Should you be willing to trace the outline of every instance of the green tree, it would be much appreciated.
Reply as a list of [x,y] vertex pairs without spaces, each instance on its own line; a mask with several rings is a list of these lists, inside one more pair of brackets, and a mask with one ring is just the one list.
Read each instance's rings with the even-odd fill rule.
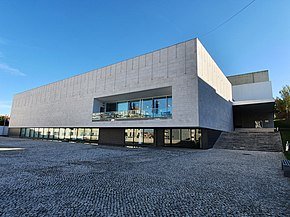
[[278,97],[276,98],[275,103],[275,108],[276,118],[282,119],[283,118],[289,119],[290,117],[290,87],[289,85],[285,85],[279,93],[280,93],[280,98]]

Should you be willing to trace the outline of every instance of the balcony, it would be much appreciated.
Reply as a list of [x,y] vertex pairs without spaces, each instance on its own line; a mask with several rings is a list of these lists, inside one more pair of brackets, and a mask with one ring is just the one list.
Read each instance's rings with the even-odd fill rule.
[[119,111],[109,112],[93,113],[92,116],[92,121],[106,121],[123,120],[127,120],[146,119],[167,119],[172,118],[172,114],[171,111],[167,111],[163,112],[158,109],[153,109],[149,110],[137,110]]

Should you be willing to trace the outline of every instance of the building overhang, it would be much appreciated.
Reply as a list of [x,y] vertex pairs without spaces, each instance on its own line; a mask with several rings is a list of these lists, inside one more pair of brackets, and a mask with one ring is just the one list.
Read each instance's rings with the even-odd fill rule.
[[274,107],[275,101],[273,100],[263,100],[265,101],[260,100],[258,101],[249,101],[241,103],[233,104],[234,113],[235,112],[251,112],[249,113],[257,112],[261,113],[259,112],[273,113],[274,111]]
[[263,99],[259,100],[251,100],[237,101],[233,101],[233,106],[244,106],[249,105],[264,104],[274,104],[275,102],[275,100],[273,99]]

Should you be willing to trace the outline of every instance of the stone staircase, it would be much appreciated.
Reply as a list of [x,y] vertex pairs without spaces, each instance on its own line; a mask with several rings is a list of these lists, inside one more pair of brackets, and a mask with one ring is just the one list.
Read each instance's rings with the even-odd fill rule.
[[213,148],[220,149],[245,150],[254,151],[280,152],[282,152],[282,144],[281,137],[279,132],[239,132],[235,131],[233,132],[223,132],[218,139],[215,144]]

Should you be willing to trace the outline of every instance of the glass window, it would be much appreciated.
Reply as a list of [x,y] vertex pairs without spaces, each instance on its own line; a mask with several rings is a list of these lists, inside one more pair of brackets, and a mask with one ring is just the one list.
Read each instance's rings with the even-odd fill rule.
[[154,142],[154,129],[144,129],[144,134],[143,132],[144,138],[144,143],[149,144],[153,144]]
[[164,143],[166,144],[170,144],[171,142],[170,141],[171,137],[171,133],[170,129],[164,129]]
[[181,140],[184,141],[191,141],[194,139],[190,136],[192,136],[191,131],[191,129],[182,129],[181,132]]
[[71,140],[76,140],[77,138],[77,128],[72,128],[71,133]]
[[46,139],[48,138],[48,128],[43,128],[43,138]]
[[21,132],[20,135],[21,137],[25,137],[26,131],[25,133],[26,129],[27,128],[21,128]]
[[59,128],[55,128],[54,131],[54,139],[59,139]]
[[145,99],[144,101],[143,99],[142,108],[144,109],[142,109],[144,113],[144,117],[146,118],[150,118],[153,117],[152,110],[152,99]]
[[70,140],[70,136],[71,130],[70,128],[66,128],[65,131],[65,139]]
[[90,140],[91,132],[91,128],[85,128],[84,135],[84,140]]
[[77,137],[78,140],[83,140],[84,132],[84,128],[78,128],[78,132]]
[[133,131],[134,137],[133,142],[137,144],[143,144],[143,129],[134,129]]
[[116,111],[117,105],[116,103],[107,103],[106,106],[106,112]]
[[134,133],[133,134],[133,129],[125,129],[125,143],[133,143]]
[[181,139],[180,136],[181,138],[180,133],[180,129],[172,129],[172,144],[175,144],[180,143]]
[[129,102],[129,110],[140,110],[141,106],[140,100],[135,100],[137,101],[133,101]]
[[165,98],[157,98],[153,100],[153,109],[154,117],[162,117],[166,116],[167,108],[167,99]]
[[200,149],[202,145],[201,139],[202,135],[202,130],[200,129],[196,129],[195,132],[195,136],[196,144],[199,145]]
[[29,128],[29,133],[30,131],[29,136],[31,138],[35,137],[34,136],[34,128]]
[[170,114],[172,114],[172,97],[167,97],[167,112]]
[[121,112],[122,111],[128,111],[128,102],[120,102],[118,103],[117,104],[117,111]]
[[48,137],[49,139],[53,139],[53,135],[54,137],[53,132],[53,128],[49,128],[48,133]]
[[39,129],[37,128],[35,128],[34,131],[35,131],[34,134],[34,138],[38,138],[39,133]]
[[91,134],[91,140],[94,141],[98,141],[99,139],[99,128],[93,128]]
[[38,138],[43,138],[43,128],[39,128],[39,133]]
[[60,140],[64,139],[65,132],[65,128],[60,128],[59,133],[59,139],[62,139]]
[[30,133],[30,128],[26,128],[25,135],[25,137],[29,137]]

